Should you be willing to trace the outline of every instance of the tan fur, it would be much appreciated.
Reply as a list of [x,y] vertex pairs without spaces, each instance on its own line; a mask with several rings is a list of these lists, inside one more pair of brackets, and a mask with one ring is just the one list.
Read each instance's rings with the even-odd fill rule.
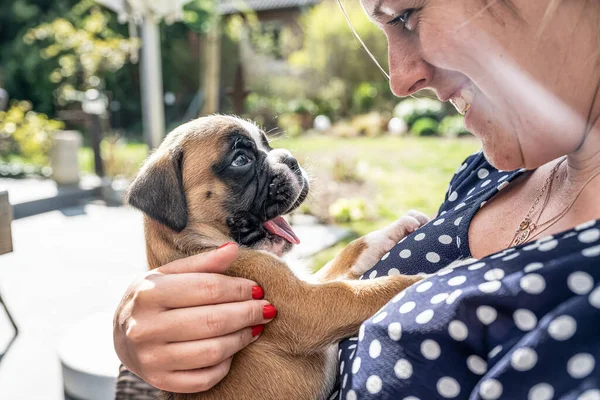
[[[422,278],[415,276],[384,277],[367,281],[349,280],[335,281],[339,276],[349,276],[349,269],[368,248],[364,239],[358,239],[348,246],[327,268],[321,277],[321,283],[308,283],[297,278],[282,260],[263,252],[244,248],[240,249],[239,257],[226,274],[256,281],[265,290],[266,298],[278,309],[278,316],[266,326],[260,338],[234,356],[229,374],[210,391],[194,394],[164,394],[165,399],[181,400],[216,399],[304,400],[325,398],[334,384],[336,364],[334,346],[342,339],[356,334],[361,324],[399,292]],[[210,166],[224,153],[220,138],[235,125],[235,119],[227,117],[212,117],[184,127],[189,131],[175,132],[175,138],[169,138],[150,159],[158,162],[174,146],[183,146],[185,157],[183,165],[184,187],[188,204],[188,225],[182,232],[177,233],[146,216],[144,220],[149,267],[152,269],[177,259],[209,250],[226,241],[231,241],[225,223],[226,216],[221,205],[226,188],[212,173]],[[207,191],[213,192],[209,199],[205,196]]]

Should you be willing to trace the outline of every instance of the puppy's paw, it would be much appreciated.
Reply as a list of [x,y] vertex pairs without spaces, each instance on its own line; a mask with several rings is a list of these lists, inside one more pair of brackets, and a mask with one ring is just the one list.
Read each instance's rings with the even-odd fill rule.
[[381,230],[386,238],[394,243],[385,251],[388,251],[403,238],[415,231],[420,227],[429,222],[429,218],[425,214],[412,210],[410,210],[407,214]]

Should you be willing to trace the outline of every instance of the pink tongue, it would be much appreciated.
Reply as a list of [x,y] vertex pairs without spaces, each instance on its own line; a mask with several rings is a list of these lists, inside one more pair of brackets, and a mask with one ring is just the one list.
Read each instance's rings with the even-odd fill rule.
[[275,218],[264,223],[263,227],[264,226],[266,230],[273,234],[281,237],[293,244],[300,244],[300,241],[286,220],[283,217],[279,216]]

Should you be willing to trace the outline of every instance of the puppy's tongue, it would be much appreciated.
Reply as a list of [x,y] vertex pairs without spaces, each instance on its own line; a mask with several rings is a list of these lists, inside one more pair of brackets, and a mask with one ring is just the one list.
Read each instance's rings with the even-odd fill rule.
[[263,225],[266,230],[273,234],[281,237],[293,244],[300,244],[300,241],[288,223],[282,216],[279,216],[266,222]]

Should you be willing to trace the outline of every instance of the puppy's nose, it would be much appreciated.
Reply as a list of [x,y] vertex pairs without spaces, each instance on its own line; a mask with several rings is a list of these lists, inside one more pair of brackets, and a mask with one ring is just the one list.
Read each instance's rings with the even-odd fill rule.
[[297,159],[290,155],[284,155],[282,161],[285,164],[293,171],[295,171],[299,170],[299,165]]

